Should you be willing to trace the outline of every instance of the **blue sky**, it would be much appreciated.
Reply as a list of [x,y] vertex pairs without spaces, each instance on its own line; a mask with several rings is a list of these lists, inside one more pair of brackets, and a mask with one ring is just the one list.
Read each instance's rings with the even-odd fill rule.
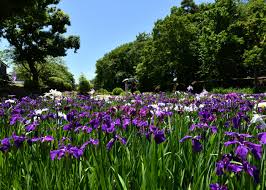
[[[164,18],[169,13],[172,6],[179,6],[181,1],[173,0],[76,0],[78,1],[70,0],[62,0],[59,6],[60,8],[70,15],[71,25],[68,29],[68,34],[72,34],[79,35],[81,39],[81,47],[75,55],[71,50],[65,58],[65,60],[70,70],[75,76],[76,80],[82,72],[86,75],[88,79],[93,79],[95,75],[95,65],[97,60],[116,47],[127,42],[133,41],[138,33],[143,32],[151,32],[155,21],[160,18]],[[205,1],[196,1],[196,3],[203,2]]]
[[[77,53],[73,53],[73,51],[68,51],[68,55],[64,59],[70,71],[74,74],[76,81],[81,73],[84,73],[88,79],[93,79],[95,75],[95,65],[97,60],[116,47],[127,42],[133,41],[138,33],[143,32],[151,32],[155,21],[166,16],[169,13],[172,6],[179,6],[181,1],[173,0],[74,0],[62,0],[58,6],[68,14],[69,14],[71,21],[71,26],[69,26],[67,34],[75,35],[79,35],[81,40],[81,46]],[[205,1],[196,1],[197,5],[200,2],[207,2]]]

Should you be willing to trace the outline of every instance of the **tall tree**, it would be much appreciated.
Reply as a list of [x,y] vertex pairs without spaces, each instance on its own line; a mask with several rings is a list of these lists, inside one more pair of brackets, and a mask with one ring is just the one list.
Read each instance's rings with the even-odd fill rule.
[[181,8],[186,12],[184,13],[194,13],[198,11],[198,7],[193,0],[182,0],[181,4]]
[[[127,72],[121,67],[122,63],[127,62],[137,64],[135,73],[130,72],[131,75],[136,75],[139,80],[139,86],[142,91],[150,91],[160,87],[160,90],[171,90],[175,82],[184,86],[188,85],[195,80],[223,80],[228,82],[224,84],[230,85],[230,79],[237,77],[243,77],[252,76],[257,77],[264,74],[266,70],[266,4],[265,0],[252,0],[248,1],[230,0],[217,0],[213,3],[196,5],[192,0],[183,0],[180,7],[173,7],[170,14],[155,23],[152,34],[149,38],[145,39],[145,35],[139,35],[139,41],[144,38],[145,43],[142,43],[136,54],[137,61],[131,61],[131,57],[125,56],[127,44],[122,48],[124,53],[117,53],[120,51],[114,51],[116,56],[106,56],[97,63],[97,71],[96,80],[98,76],[113,76],[101,84],[106,87],[114,86],[114,79],[118,79],[118,76],[126,76]],[[129,49],[138,46],[132,45]]]
[[[44,85],[48,85],[50,76],[51,77],[56,77],[61,79],[68,83],[74,88],[75,84],[75,82],[73,74],[69,72],[68,67],[66,66],[62,57],[57,57],[55,58],[51,57],[47,57],[45,60],[46,63],[41,65],[37,65],[37,70],[40,70],[39,75],[40,83]],[[29,68],[25,68],[21,65],[17,65],[13,68],[16,74],[18,79],[26,81],[30,80],[31,76]]]
[[28,14],[23,17],[15,16],[6,20],[2,23],[3,29],[3,37],[7,39],[11,46],[14,47],[14,60],[16,64],[20,64],[26,68],[27,67],[29,68],[32,78],[36,86],[38,86],[39,74],[40,70],[37,70],[37,64],[44,64],[46,56],[56,57],[61,56],[65,56],[68,49],[75,49],[75,53],[80,46],[79,37],[77,36],[72,36],[66,37],[63,35],[66,31],[66,26],[70,26],[70,21],[69,16],[55,6],[59,3],[59,0],[47,0],[45,1],[38,1],[34,6],[29,8]]
[[[0,2],[0,21],[2,21],[12,16],[22,16],[26,14],[25,9],[28,8],[29,8],[35,4],[38,0],[2,0]],[[40,1],[45,1],[43,0],[39,0]]]
[[266,2],[263,0],[252,0],[247,3],[247,5],[243,11],[245,12],[245,17],[239,22],[242,27],[243,25],[244,34],[243,38],[245,39],[245,51],[243,55],[244,60],[244,64],[249,68],[248,70],[252,72],[255,80],[254,82],[257,89],[258,83],[257,79],[259,75],[265,75],[266,67]]
[[122,82],[125,78],[134,77],[135,73],[136,66],[140,63],[140,59],[143,47],[150,35],[144,33],[140,33],[137,37],[135,41],[130,43],[124,44],[116,48],[97,61],[96,65],[96,69],[95,88],[103,88],[108,90],[112,90],[117,87],[124,87]]
[[183,8],[174,8],[169,16],[162,20],[158,20],[153,28],[152,37],[152,42],[149,43],[144,50],[145,52],[142,58],[142,62],[137,68],[137,74],[140,81],[149,85],[142,86],[142,90],[152,90],[156,88],[160,88],[160,90],[170,90],[173,86],[173,79],[177,78],[178,82],[184,86],[190,84],[195,78],[198,65],[196,49],[197,37],[197,27],[192,21],[193,14],[183,14]]
[[235,0],[217,0],[215,4],[212,5],[208,11],[203,12],[202,16],[203,20],[199,25],[200,29],[199,44],[199,52],[201,64],[201,68],[200,70],[201,76],[205,79],[224,79],[226,80],[233,77],[241,77],[241,68],[243,49],[243,39],[239,35],[239,31],[235,24],[236,24],[240,17],[237,7],[238,7],[238,2]]

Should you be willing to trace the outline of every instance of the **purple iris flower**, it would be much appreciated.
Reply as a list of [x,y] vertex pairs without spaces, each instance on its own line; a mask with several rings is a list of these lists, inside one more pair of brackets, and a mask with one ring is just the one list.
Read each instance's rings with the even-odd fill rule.
[[111,123],[112,121],[112,119],[110,115],[109,114],[105,114],[102,119],[103,119],[103,122],[107,124]]
[[111,150],[111,149],[114,144],[116,140],[115,138],[112,138],[107,144],[106,146],[107,150]]
[[125,145],[127,142],[126,138],[124,138],[119,135],[115,135],[115,138],[119,140],[121,143]]
[[88,123],[93,127],[91,128],[95,128],[94,129],[99,127],[100,123],[99,119],[93,119]]
[[64,130],[68,131],[72,129],[72,128],[71,124],[67,124],[63,126],[63,130]]
[[205,123],[214,121],[215,120],[215,116],[208,110],[207,109],[203,111],[200,111],[199,113],[199,117],[200,115],[201,122]]
[[78,117],[81,118],[89,118],[90,117],[90,113],[88,112],[84,112],[86,111],[79,113]]
[[32,144],[41,140],[42,139],[38,137],[34,137],[32,138],[27,140],[27,142],[29,145],[33,145]]
[[14,134],[13,133],[12,138],[14,141],[14,143],[16,147],[20,147],[26,139],[26,137],[24,136],[18,136]]
[[44,136],[46,137],[42,137],[41,140],[42,144],[44,142],[50,142],[54,140],[55,139],[51,136]]
[[99,144],[99,140],[97,139],[93,139],[91,138],[89,142],[90,144],[97,145]]
[[62,146],[60,149],[56,150],[54,150],[50,151],[50,156],[51,160],[53,160],[57,157],[58,161],[59,160],[67,154],[72,156],[78,159],[79,158],[84,154],[85,149],[89,143],[90,144],[96,145],[100,142],[98,140],[94,139],[90,139],[90,140],[86,142],[82,145],[79,147],[74,146],[70,145],[70,144],[66,146]]
[[237,148],[235,150],[235,154],[241,158],[243,160],[245,160],[247,157],[249,151],[251,151],[255,157],[257,159],[261,159],[262,155],[262,145],[249,142],[250,141],[245,141],[245,138],[250,138],[254,137],[248,134],[240,134],[233,132],[225,132],[226,135],[234,138],[229,141],[225,142],[224,145],[227,146],[234,144],[238,144]]
[[120,126],[121,125],[121,121],[118,117],[115,121],[115,125],[118,126]]
[[81,129],[88,134],[92,132],[93,129],[90,127],[85,126]]
[[164,111],[160,110],[156,110],[155,113],[156,116],[160,119],[162,119],[165,115]]
[[237,173],[241,172],[243,169],[243,167],[240,162],[239,164],[233,162],[232,163],[233,159],[232,155],[228,154],[225,155],[224,154],[222,160],[218,161],[216,164],[216,173],[219,177],[220,176],[226,171]]
[[235,150],[236,155],[237,155],[243,160],[245,160],[249,151],[247,147],[244,145],[239,145]]
[[[222,160],[218,161],[216,164],[216,174],[219,176],[223,174],[225,171],[237,173],[244,171],[252,177],[253,177],[256,183],[260,182],[259,181],[259,171],[256,167],[251,165],[246,161],[239,161],[237,157],[234,158],[231,154],[226,154],[225,156],[224,154]],[[237,160],[237,162],[235,161],[233,160]]]
[[110,140],[107,144],[106,146],[107,150],[111,150],[112,147],[117,140],[118,140],[123,144],[125,145],[127,142],[126,138],[124,138],[119,135],[115,135],[115,137]]
[[67,121],[71,122],[72,121],[76,119],[77,117],[78,112],[75,110],[70,111],[67,115]]
[[12,115],[12,117],[10,119],[10,125],[13,125],[17,123],[15,122],[22,122],[23,120],[23,119],[20,114],[16,114]]
[[110,127],[106,129],[107,134],[108,133],[112,133],[116,130],[115,127],[114,123],[111,123]]
[[147,127],[149,125],[148,122],[149,121],[139,121],[137,124],[138,127]]
[[258,134],[258,138],[261,144],[266,144],[266,132],[263,132]]
[[1,142],[0,151],[5,152],[7,152],[11,146],[9,139],[10,138],[5,138],[1,140]]
[[215,126],[210,126],[206,123],[200,123],[198,124],[192,124],[189,130],[192,131],[193,131],[197,128],[202,129],[207,129],[205,130],[210,129],[211,131],[211,132],[215,134],[216,132],[217,134],[218,128]]
[[107,124],[105,123],[103,123],[102,126],[102,131],[104,131],[108,133],[114,133],[115,129],[116,131],[115,127],[115,123],[113,122]]
[[255,167],[257,166],[253,166],[249,164],[249,163],[245,161],[243,164],[244,168],[244,169],[246,172],[247,173],[252,177],[253,177],[254,181],[257,183],[259,183],[259,170]]
[[57,156],[58,161],[59,160],[64,156],[66,151],[65,148],[61,148],[63,149],[55,150],[50,151],[50,156],[51,160],[54,160]]
[[235,116],[235,118],[234,116],[232,120],[233,124],[233,126],[236,130],[237,129],[240,127],[241,119],[239,116]]
[[82,130],[83,132],[88,134],[91,133],[93,129],[91,127],[83,126],[79,126],[75,128],[74,132],[78,132]]
[[194,152],[198,152],[202,151],[203,148],[202,145],[199,140],[202,138],[199,136],[191,137],[193,136],[185,136],[178,142],[182,143],[187,140],[190,139],[192,140],[192,148]]
[[63,130],[69,131],[81,126],[81,124],[80,123],[76,121],[74,121],[70,122],[70,123],[63,126]]
[[38,125],[38,123],[36,121],[34,122],[33,123],[26,126],[25,129],[27,132],[34,131]]
[[154,139],[157,144],[159,144],[165,141],[166,140],[164,130],[157,130],[153,133],[154,135]]
[[4,109],[0,109],[0,117],[3,117],[5,113]]
[[141,108],[139,112],[139,115],[142,117],[146,117],[149,112],[149,108],[146,106],[145,106]]
[[128,128],[126,127],[130,125],[130,119],[126,118],[123,120],[123,129],[124,129]]
[[228,190],[228,188],[224,185],[220,185],[217,183],[213,184],[210,184],[210,189],[213,190]]
[[84,149],[81,149],[77,147],[73,147],[69,148],[68,152],[69,154],[74,156],[75,158],[79,158],[83,155],[84,151]]

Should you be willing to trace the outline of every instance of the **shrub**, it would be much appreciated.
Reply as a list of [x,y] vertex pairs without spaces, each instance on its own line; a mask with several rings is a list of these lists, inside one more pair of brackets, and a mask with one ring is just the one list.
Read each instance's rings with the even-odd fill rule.
[[110,92],[109,94],[108,90],[102,88],[98,90],[97,89],[96,94],[106,95],[110,95]]
[[46,83],[49,88],[52,89],[56,89],[61,91],[68,90],[72,90],[72,85],[70,83],[66,82],[61,78],[57,77],[50,77]]
[[130,92],[126,92],[124,91],[120,93],[120,96],[127,96],[131,94]]
[[135,95],[140,94],[141,94],[141,92],[137,90],[138,91],[136,91],[132,94],[137,94]]
[[123,92],[125,91],[121,88],[117,87],[118,88],[114,88],[112,92],[113,95],[119,95]]
[[83,94],[83,93],[87,93],[91,88],[90,83],[83,74],[82,74],[79,79],[79,82],[78,91]]
[[37,83],[33,81],[28,79],[29,80],[25,80],[24,83],[24,88],[25,88],[29,90],[36,90],[36,86],[38,86],[38,84],[35,84]]
[[67,82],[64,82],[64,90],[71,91],[73,88],[71,84]]
[[233,93],[231,92],[239,93],[250,94],[254,93],[254,90],[251,88],[215,88],[213,89],[212,89],[211,93],[222,94]]

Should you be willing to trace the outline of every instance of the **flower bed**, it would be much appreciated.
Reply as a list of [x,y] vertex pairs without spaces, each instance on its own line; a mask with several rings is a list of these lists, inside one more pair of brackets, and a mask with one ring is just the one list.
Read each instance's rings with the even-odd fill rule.
[[264,94],[251,95],[237,94],[233,93],[224,95],[210,94],[206,91],[200,94],[177,93],[170,96],[163,94],[145,94],[104,98],[85,96],[63,97],[61,92],[52,91],[44,96],[34,99],[27,97],[20,99],[13,98],[8,100],[3,100],[0,104],[0,186],[6,189],[12,188],[19,189],[160,189],[265,189],[265,148],[266,138],[264,118],[265,104],[261,102],[266,98]]

